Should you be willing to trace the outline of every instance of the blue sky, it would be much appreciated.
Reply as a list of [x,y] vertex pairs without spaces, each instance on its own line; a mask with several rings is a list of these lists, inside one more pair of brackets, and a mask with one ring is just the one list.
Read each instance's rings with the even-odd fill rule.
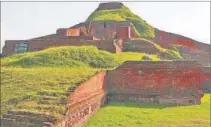
[[[1,48],[4,44],[4,40],[27,39],[31,38],[45,35],[55,33],[57,28],[64,28],[69,27],[81,22],[85,21],[88,16],[98,7],[99,2],[35,2],[6,2],[1,4]],[[162,30],[179,34],[186,36],[205,43],[210,43],[210,2],[125,2],[124,4],[130,8],[134,13],[138,15],[149,23],[153,26]]]

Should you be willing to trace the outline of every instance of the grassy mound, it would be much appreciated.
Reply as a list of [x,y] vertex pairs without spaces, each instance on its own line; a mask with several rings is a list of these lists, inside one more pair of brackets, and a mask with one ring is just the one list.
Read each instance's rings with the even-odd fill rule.
[[162,47],[156,43],[152,41],[142,38],[135,38],[131,40],[139,40],[143,41],[147,43],[150,43],[151,44],[161,52],[165,53],[169,55],[174,59],[183,59],[183,58],[180,53],[176,47],[172,49],[167,49]]
[[127,60],[141,60],[144,55],[148,56],[149,57],[154,60],[159,60],[159,58],[154,55],[139,53],[126,52],[121,54],[113,54],[106,51],[102,51],[93,46],[78,46],[80,47],[72,46],[67,46],[65,47],[51,48],[37,52],[32,52],[17,54],[1,59],[1,65],[4,66],[12,66],[12,67],[16,66],[23,67],[36,67],[40,66],[45,67],[82,67],[103,68],[112,68],[117,66],[123,62]]
[[100,71],[99,69],[85,68],[64,68],[66,67],[61,68],[57,67],[51,68],[47,67],[27,68],[23,68],[19,67],[15,68],[7,67],[3,67],[1,70],[1,116],[9,110],[23,110],[49,113],[53,115],[57,116],[64,113],[65,107],[65,103],[67,99],[65,95],[69,88],[76,86],[77,84],[85,81],[96,73]]
[[64,113],[65,106],[65,102],[68,97],[64,95],[71,87],[75,87],[77,84],[85,81],[96,73],[103,70],[110,69],[116,67],[120,64],[127,60],[141,60],[143,56],[147,56],[154,60],[159,60],[158,56],[147,54],[141,53],[129,52],[118,54],[114,54],[104,51],[99,50],[93,46],[82,46],[78,47],[72,46],[63,47],[51,48],[37,52],[32,52],[16,54],[7,57],[1,58],[1,90],[2,88],[1,97],[1,110],[2,114],[6,113],[9,110],[23,110],[39,112],[44,112],[49,113],[56,116],[60,115]]
[[139,127],[209,127],[210,125],[210,96],[211,95],[207,94],[203,97],[201,105],[191,106],[182,106],[174,107],[166,105],[145,104],[135,103],[131,103],[127,102],[123,103],[114,102],[110,104],[109,104],[102,108],[95,114],[89,120],[84,127]]
[[38,66],[51,66],[51,67],[55,66],[78,67],[78,66],[89,67],[87,66],[103,68],[108,67],[113,67],[116,63],[114,55],[104,51],[99,51],[97,48],[90,46],[73,47],[75,46],[71,47],[67,47],[51,48],[38,52],[33,52],[21,54],[14,55],[10,57],[8,57],[2,60],[2,65],[15,66],[29,67]]
[[88,17],[87,21],[120,21],[130,21],[132,26],[134,29],[137,35],[141,37],[151,38],[155,37],[155,35],[154,28],[138,16],[131,12],[129,8],[125,6],[123,6],[119,9],[105,10],[99,10],[94,12]]

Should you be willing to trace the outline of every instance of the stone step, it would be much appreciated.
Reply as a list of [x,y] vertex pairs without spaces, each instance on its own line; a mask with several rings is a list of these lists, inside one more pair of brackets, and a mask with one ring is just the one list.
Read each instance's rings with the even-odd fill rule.
[[5,114],[4,113],[3,118],[15,119],[16,118],[15,115],[11,114]]
[[59,104],[66,104],[68,99],[68,97],[62,97],[61,99],[60,97]]
[[37,103],[40,104],[51,104],[55,105],[59,104],[59,101],[57,100],[41,100]]
[[53,125],[53,123],[49,122],[43,122],[43,126],[46,127],[52,127]]
[[8,113],[3,115],[3,118],[1,120],[1,127],[40,127],[45,126],[50,127],[54,123],[56,122],[56,118],[49,115],[37,114],[35,112],[35,114],[28,112],[27,113],[23,111],[8,111]]
[[71,92],[72,92],[77,88],[71,88],[69,89],[67,90]]
[[15,126],[16,127],[42,127],[43,123],[37,123],[39,124],[35,123],[25,122],[16,121]]
[[66,96],[70,96],[72,92],[65,92],[64,95]]
[[44,96],[40,99],[45,100],[57,100],[57,98],[56,97],[48,96]]
[[15,127],[15,119],[3,118],[1,118],[1,127]]
[[71,89],[66,92],[74,92],[74,89]]
[[76,86],[69,88],[69,90],[74,90],[78,87]]
[[19,121],[24,121],[39,124],[37,123],[47,122],[45,121],[51,122],[55,122],[56,119],[55,119],[48,117],[33,117],[21,115],[16,115],[16,119],[14,120]]
[[8,113],[7,114],[19,116],[26,116],[36,118],[47,118],[45,117],[52,118],[53,120],[54,117],[50,115],[46,114],[37,113],[33,112],[21,111],[8,111]]
[[36,116],[43,116],[43,114],[31,112],[25,111],[14,111],[10,110],[9,112],[8,110],[8,114],[16,115],[20,115],[33,116],[31,115]]
[[[29,123],[22,121],[24,122],[16,121],[15,126],[16,127],[26,127],[30,126]],[[34,124],[33,123],[33,125],[34,125]]]

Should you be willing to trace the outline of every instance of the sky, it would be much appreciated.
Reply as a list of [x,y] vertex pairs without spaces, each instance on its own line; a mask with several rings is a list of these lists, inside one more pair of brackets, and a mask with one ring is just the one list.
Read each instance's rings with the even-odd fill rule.
[[[20,40],[33,38],[50,34],[55,33],[58,28],[67,28],[72,26],[78,23],[85,21],[88,17],[98,6],[100,2],[2,2],[1,5],[1,49],[3,46],[5,40]],[[172,32],[178,34],[191,38],[204,43],[210,43],[210,2],[123,2],[123,4],[130,8],[131,11],[139,16],[151,25],[157,28],[168,32]]]

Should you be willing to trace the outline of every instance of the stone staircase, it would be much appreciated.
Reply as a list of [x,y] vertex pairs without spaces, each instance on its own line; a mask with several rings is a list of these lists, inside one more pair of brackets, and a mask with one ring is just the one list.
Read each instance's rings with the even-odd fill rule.
[[[54,124],[57,122],[55,117],[54,117],[50,115],[37,113],[25,111],[8,111],[7,113],[2,116],[0,123],[0,127],[54,127]],[[64,93],[64,97],[58,101],[58,100],[50,96],[43,96],[42,100],[38,102],[42,105],[49,104],[56,106],[63,105],[67,104],[66,103],[67,97],[69,97],[75,90],[80,84],[78,84],[74,87],[71,87],[68,91]]]
[[56,122],[56,118],[52,116],[45,114],[35,113],[24,111],[8,111],[6,115],[5,113],[1,119],[1,127],[52,127],[52,125]]

